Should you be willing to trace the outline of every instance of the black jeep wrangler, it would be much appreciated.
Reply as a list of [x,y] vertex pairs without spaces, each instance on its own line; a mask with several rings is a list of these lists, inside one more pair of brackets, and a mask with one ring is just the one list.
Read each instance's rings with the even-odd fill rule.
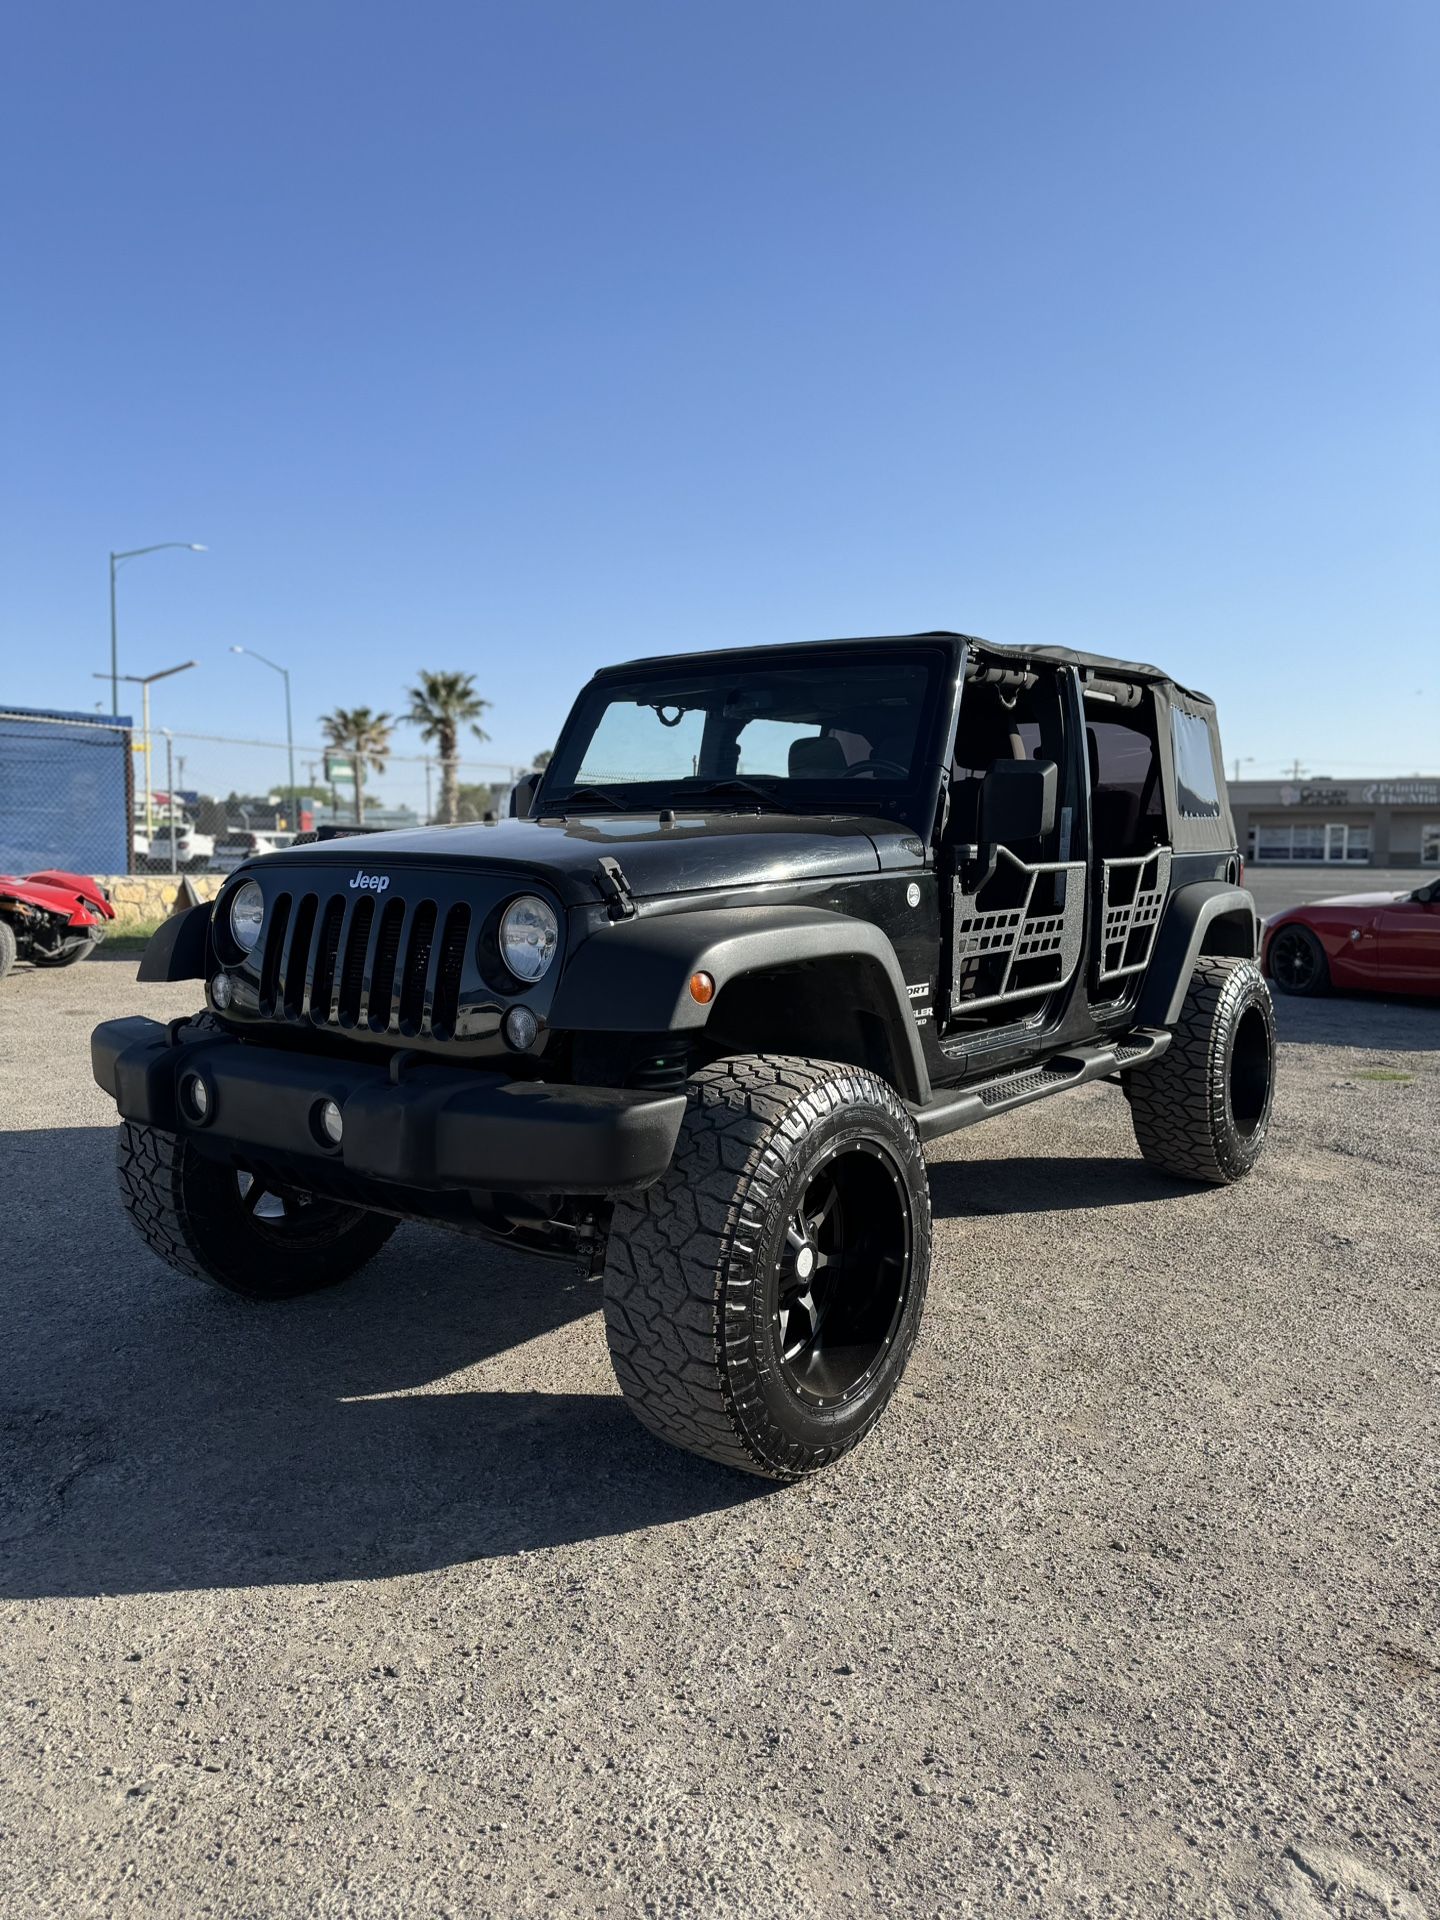
[[1145,1160],[1173,1175],[1226,1184],[1255,1165],[1271,1115],[1275,1027],[1226,795],[1213,705],[1153,668],[1052,648],[1014,650],[943,632],[651,659],[601,671],[581,693],[538,786],[504,822],[342,837],[261,857],[233,874],[217,900],[166,923],[143,958],[141,980],[205,980],[207,1010],[166,1027],[140,1017],[103,1023],[92,1039],[95,1079],[118,1101],[120,1192],[141,1235],[170,1265],[254,1298],[278,1300],[347,1279],[404,1218],[571,1260],[601,1279],[613,1367],[632,1410],[660,1437],[717,1461],[783,1480],[808,1474],[857,1444],[893,1395],[917,1335],[931,1257],[925,1142],[988,1117],[1102,1078],[1121,1086]]

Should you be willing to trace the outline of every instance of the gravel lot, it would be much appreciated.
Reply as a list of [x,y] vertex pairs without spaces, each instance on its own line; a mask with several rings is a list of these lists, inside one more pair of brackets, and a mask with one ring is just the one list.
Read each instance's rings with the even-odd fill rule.
[[108,1013],[188,1011],[193,990],[135,986],[132,963],[99,960],[59,975],[18,970],[0,986],[0,1155],[10,1307],[0,1361],[6,1459],[0,1478],[0,1916],[74,1916],[950,1915],[1440,1916],[1440,1464],[1437,1006],[1282,1001],[1283,1077],[1271,1149],[1254,1178],[1229,1192],[1182,1190],[1142,1168],[1118,1091],[1095,1086],[941,1143],[934,1156],[938,1264],[916,1361],[879,1434],[828,1477],[780,1492],[666,1451],[630,1422],[612,1384],[592,1290],[561,1269],[408,1227],[348,1289],[261,1311],[166,1273],[132,1237],[112,1192],[113,1111],[88,1078],[88,1031]]

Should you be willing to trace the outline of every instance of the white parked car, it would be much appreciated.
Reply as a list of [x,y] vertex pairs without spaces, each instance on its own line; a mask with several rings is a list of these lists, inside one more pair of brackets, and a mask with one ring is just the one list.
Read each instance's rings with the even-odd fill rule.
[[245,830],[228,831],[217,838],[214,850],[209,862],[209,871],[230,873],[249,860],[277,851],[293,842],[294,835],[289,833],[263,833]]
[[203,871],[208,867],[215,853],[216,843],[214,837],[199,832],[192,822],[180,820],[174,824],[174,856],[172,860],[172,826],[167,819],[155,825],[143,863],[149,870]]

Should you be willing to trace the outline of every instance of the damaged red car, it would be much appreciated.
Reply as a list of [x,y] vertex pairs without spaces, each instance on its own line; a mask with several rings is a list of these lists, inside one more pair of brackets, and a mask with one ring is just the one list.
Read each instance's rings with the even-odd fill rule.
[[100,942],[115,912],[105,889],[92,877],[49,869],[22,877],[0,875],[0,977],[9,972],[18,957],[41,967],[65,967],[86,958]]

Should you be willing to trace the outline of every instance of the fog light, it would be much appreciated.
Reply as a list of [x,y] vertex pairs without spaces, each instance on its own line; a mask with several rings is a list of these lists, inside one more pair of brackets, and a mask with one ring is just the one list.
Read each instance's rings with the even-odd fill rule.
[[343,1135],[343,1117],[339,1105],[332,1099],[325,1099],[316,1106],[315,1115],[316,1128],[323,1141],[333,1146],[340,1146]]
[[191,1117],[200,1122],[204,1122],[208,1118],[210,1109],[210,1093],[207,1084],[199,1074],[191,1073],[183,1078],[181,1085],[182,1099]]
[[213,1004],[222,1011],[229,1008],[233,995],[233,983],[226,973],[218,973],[211,982],[211,996]]
[[538,1021],[536,1015],[526,1006],[514,1006],[506,1013],[503,1023],[503,1032],[507,1045],[518,1052],[526,1050],[533,1044],[538,1032]]

